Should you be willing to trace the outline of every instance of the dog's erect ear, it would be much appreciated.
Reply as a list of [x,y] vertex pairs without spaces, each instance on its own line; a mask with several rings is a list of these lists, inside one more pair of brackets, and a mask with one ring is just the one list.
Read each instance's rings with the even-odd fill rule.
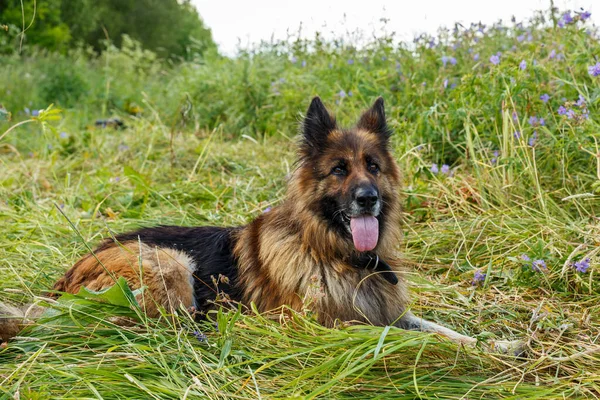
[[325,141],[328,134],[336,128],[336,120],[331,116],[318,96],[314,97],[309,107],[303,123],[303,135],[304,143],[310,148],[319,148]]
[[371,108],[363,113],[357,125],[358,129],[363,129],[378,135],[386,141],[388,140],[392,133],[391,129],[388,126],[386,121],[384,105],[384,101],[382,97],[379,96]]

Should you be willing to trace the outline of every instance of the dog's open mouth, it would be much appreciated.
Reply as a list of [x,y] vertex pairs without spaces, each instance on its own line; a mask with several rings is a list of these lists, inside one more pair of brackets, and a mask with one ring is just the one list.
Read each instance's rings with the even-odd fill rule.
[[350,218],[350,228],[355,248],[360,252],[369,251],[373,250],[377,246],[379,231],[379,223],[376,217],[371,215],[362,215]]

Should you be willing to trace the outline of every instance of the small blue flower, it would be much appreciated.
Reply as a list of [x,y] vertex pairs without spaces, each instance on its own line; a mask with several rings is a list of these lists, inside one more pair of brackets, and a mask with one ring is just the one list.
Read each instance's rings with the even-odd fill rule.
[[530,257],[526,254],[522,254],[520,257],[522,260],[527,262],[531,261]]
[[263,213],[267,213],[271,211],[271,207],[267,207],[263,212]]
[[519,131],[515,131],[513,134],[514,138],[518,140],[519,139],[521,138],[521,132]]
[[344,90],[340,90],[337,94],[340,98],[345,98],[347,95],[345,91]]
[[574,263],[573,266],[575,267],[576,271],[582,273],[586,273],[590,266],[590,260],[591,259],[587,258]]
[[448,175],[450,171],[450,169],[449,165],[445,164],[443,164],[441,168],[441,173],[445,175]]
[[68,133],[63,131],[64,132],[60,132],[60,138],[65,139],[69,137]]
[[484,281],[486,277],[486,274],[482,273],[482,272],[478,270],[476,271],[471,284],[473,285],[471,286],[475,286]]
[[437,164],[435,163],[433,163],[430,169],[430,170],[433,174],[437,174],[439,173],[439,169]]
[[448,57],[444,55],[445,56],[442,56],[441,60],[443,64],[444,68],[446,66],[449,60],[449,57]]
[[568,111],[564,106],[560,106],[557,111],[559,115],[566,115]]
[[580,94],[576,103],[577,106],[580,107],[584,107],[586,104],[585,98]]
[[304,59],[301,64],[302,67],[306,67],[307,63]]
[[497,163],[497,160],[499,156],[499,152],[500,151],[496,150],[493,152],[493,156],[494,156],[491,160],[491,164],[494,165]]
[[500,63],[500,57],[497,55],[492,55],[489,60],[492,64],[497,65]]
[[529,117],[528,121],[530,125],[534,126],[538,124],[538,118],[536,116],[533,116]]
[[451,65],[456,65],[457,63],[457,59],[454,57],[450,57],[450,59],[449,60]]
[[519,65],[519,67],[521,70],[525,70],[527,68],[527,64],[525,60],[522,60]]
[[547,103],[549,101],[550,97],[547,93],[546,94],[542,94],[540,97],[540,101],[541,100],[545,103]]
[[530,147],[534,147],[536,143],[537,139],[537,131],[534,131],[531,137],[529,138],[528,143]]
[[545,261],[541,259],[536,259],[538,260],[534,260],[532,264],[532,270],[535,272],[541,272],[543,268],[544,270],[547,269],[547,266]]
[[473,57],[474,61],[477,61],[475,62],[479,61],[480,57],[479,53],[476,53]]
[[207,340],[207,336],[201,332],[197,331],[195,331],[191,333],[197,340],[201,342],[205,342]]
[[354,60],[352,59],[348,59],[347,63],[349,64],[347,65],[352,65],[354,64]]
[[519,42],[523,42],[525,39],[525,35],[520,35],[518,36],[517,37],[517,41]]
[[33,117],[38,117],[40,113],[41,110],[33,110],[32,109],[31,114]]
[[579,15],[581,21],[585,21],[591,17],[591,12],[587,11],[583,11],[583,8],[582,11]]
[[549,53],[549,57],[550,59],[554,59],[556,57],[556,53],[557,54],[555,49],[554,49]]
[[295,64],[297,61],[297,57],[293,56],[290,60],[291,62]]

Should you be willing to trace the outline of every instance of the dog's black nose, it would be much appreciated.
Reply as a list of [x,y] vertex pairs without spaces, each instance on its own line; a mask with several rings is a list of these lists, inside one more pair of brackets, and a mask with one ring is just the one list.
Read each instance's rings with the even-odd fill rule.
[[375,188],[371,187],[360,187],[356,190],[355,197],[356,202],[360,207],[369,209],[373,207],[377,202],[379,198],[378,194]]

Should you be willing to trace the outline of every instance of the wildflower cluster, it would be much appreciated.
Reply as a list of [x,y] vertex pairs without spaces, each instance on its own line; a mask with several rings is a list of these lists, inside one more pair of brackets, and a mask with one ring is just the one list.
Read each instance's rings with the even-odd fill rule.
[[438,166],[438,164],[434,163],[433,163],[430,169],[430,170],[432,173],[438,175],[436,174],[450,175],[450,169],[449,165],[445,164],[442,165],[440,169]]
[[574,120],[575,123],[581,123],[589,118],[589,112],[585,98],[580,94],[577,101],[567,102],[560,106],[556,112],[560,115],[565,116],[569,119]]
[[530,257],[526,254],[523,254],[519,257],[527,264],[531,263],[530,265],[533,272],[542,272],[543,270],[547,270],[547,266],[546,262],[542,259],[536,259],[532,261]]

